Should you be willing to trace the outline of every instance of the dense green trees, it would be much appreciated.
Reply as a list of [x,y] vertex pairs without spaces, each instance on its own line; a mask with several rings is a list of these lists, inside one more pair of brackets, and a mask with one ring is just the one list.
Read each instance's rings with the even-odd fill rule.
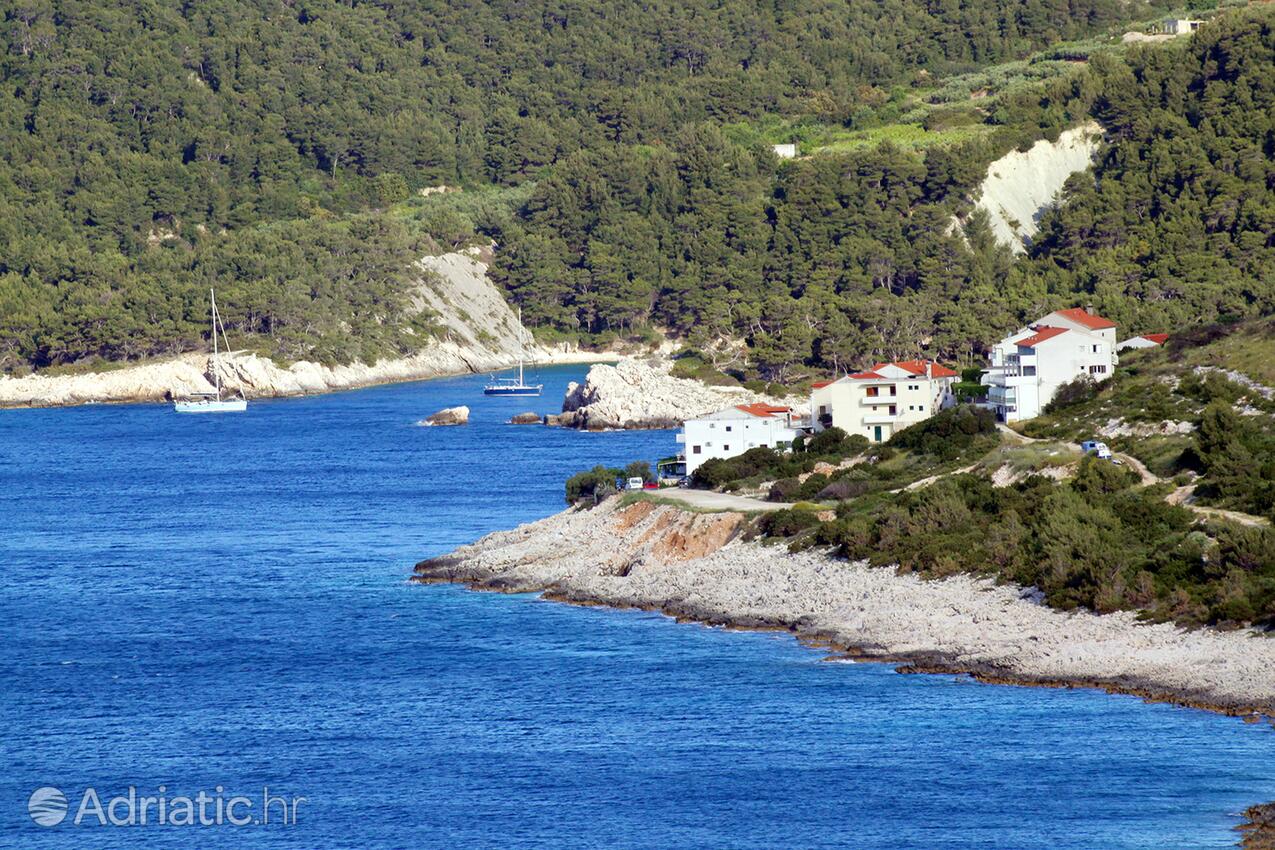
[[[911,82],[920,68],[930,75],[968,70],[1107,25],[1124,15],[1122,0],[978,0],[959,4],[896,0],[866,6],[819,0],[773,5],[741,0],[641,4],[622,0],[530,4],[498,0],[466,4],[247,0],[203,0],[177,5],[138,0],[106,5],[85,0],[20,0],[0,21],[0,275],[0,369],[65,362],[87,356],[132,357],[198,345],[198,294],[214,279],[223,287],[227,319],[265,348],[284,356],[334,351],[331,327],[356,331],[366,351],[389,351],[405,341],[370,329],[396,319],[404,281],[391,267],[404,246],[394,233],[382,247],[351,237],[335,264],[362,268],[338,272],[319,256],[351,232],[323,220],[397,202],[418,188],[438,184],[518,186],[557,162],[545,199],[576,191],[581,205],[602,194],[649,194],[645,186],[586,186],[593,168],[573,177],[579,156],[610,180],[604,162],[651,158],[645,177],[680,185],[677,208],[621,203],[581,234],[563,234],[572,256],[560,262],[564,244],[546,234],[553,210],[527,209],[527,235],[507,242],[506,275],[517,285],[520,267],[546,273],[532,287],[545,305],[571,293],[571,318],[537,313],[562,324],[625,328],[646,320],[658,286],[672,289],[663,314],[716,308],[712,291],[760,281],[766,187],[773,164],[727,146],[699,126],[779,114],[842,121],[876,101],[884,87]],[[738,321],[766,323],[780,363],[804,345],[781,312],[754,309]],[[675,246],[662,226],[667,217],[687,244]],[[688,257],[686,269],[667,268],[679,248]],[[319,330],[291,336],[282,328],[314,324]],[[373,289],[348,303],[356,285]]]
[[1090,75],[1098,87],[1092,110],[1107,131],[1109,142],[1095,168],[1094,178],[1070,181],[1065,202],[1047,215],[1024,277],[1055,293],[1081,292],[1114,320],[1137,329],[1173,329],[1215,316],[1243,317],[1275,311],[1275,158],[1271,157],[1275,128],[1275,16],[1268,14],[1219,18],[1190,41],[1160,49],[1134,48],[1124,62],[1096,56]]
[[[1089,301],[1130,331],[1166,329],[1220,316],[1243,317],[1275,310],[1275,164],[1269,152],[1275,109],[1275,17],[1268,11],[1225,16],[1186,42],[1130,50],[1127,59],[1100,51],[1087,70],[1005,97],[986,121],[992,132],[974,141],[915,152],[890,145],[778,164],[763,150],[740,146],[709,126],[690,128],[656,149],[621,145],[567,159],[555,167],[506,231],[497,273],[534,319],[588,334],[652,321],[686,336],[701,350],[720,337],[745,340],[753,370],[784,382],[805,373],[927,353],[964,360],[1016,324],[1053,307]],[[1030,256],[1015,263],[969,206],[972,191],[994,156],[1094,115],[1110,133],[1093,175],[1077,175],[1067,184],[1066,203],[1047,215]]]
[[[922,351],[965,358],[1030,312],[1085,297],[1132,329],[1158,329],[1202,316],[1249,315],[1272,307],[1272,44],[1270,12],[1236,13],[1182,44],[1094,56],[1090,69],[998,98],[993,109],[934,110],[925,126],[982,120],[985,132],[918,152],[888,144],[782,163],[743,128],[786,118],[859,128],[898,114],[902,97],[949,99],[943,80],[1143,13],[1116,0],[970,0],[961,4],[897,0],[865,5],[809,0],[778,6],[738,0],[651,4],[478,2],[460,8],[435,0],[407,4],[201,0],[177,6],[138,0],[106,7],[81,0],[24,0],[6,13],[0,37],[0,369],[174,351],[200,344],[201,294],[211,281],[223,288],[227,319],[252,344],[282,356],[363,357],[411,348],[422,336],[391,329],[408,321],[406,257],[429,247],[449,247],[478,230],[500,242],[497,275],[535,323],[567,333],[627,333],[655,323],[703,344],[724,337],[748,343],[748,370],[778,381]],[[1096,181],[1076,179],[1028,258],[1015,264],[976,215],[953,229],[953,215],[969,215],[969,192],[994,156],[1093,114],[1110,128]],[[444,202],[406,220],[375,212],[438,183],[513,188],[514,215],[481,213]]]

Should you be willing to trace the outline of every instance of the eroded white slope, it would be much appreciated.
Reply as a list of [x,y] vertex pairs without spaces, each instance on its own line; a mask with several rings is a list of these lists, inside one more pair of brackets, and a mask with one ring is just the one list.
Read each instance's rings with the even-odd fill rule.
[[976,207],[987,211],[995,238],[1017,253],[1023,253],[1037,231],[1040,215],[1052,204],[1068,177],[1089,167],[1101,141],[1102,128],[1094,121],[1061,133],[1056,142],[1039,141],[1026,152],[1013,151],[992,163],[982,184]]

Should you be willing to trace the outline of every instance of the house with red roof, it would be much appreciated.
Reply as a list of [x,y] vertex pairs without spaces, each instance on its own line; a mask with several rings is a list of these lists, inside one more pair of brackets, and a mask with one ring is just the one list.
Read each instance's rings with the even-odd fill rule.
[[783,450],[789,448],[800,432],[793,421],[794,413],[791,408],[760,403],[735,406],[683,422],[682,430],[675,439],[684,446],[685,474],[691,475],[699,465],[711,458],[728,458],[742,454],[752,448],[763,446]]
[[909,360],[875,364],[869,369],[842,377],[838,380],[814,385],[811,398],[811,420],[816,431],[835,426],[852,435],[860,434],[875,442],[887,441],[895,432],[930,417],[943,407],[952,404],[951,386],[958,378],[957,372],[936,362],[927,360]]
[[1099,383],[1112,377],[1117,361],[1116,324],[1086,308],[1077,307],[1053,312],[1012,334],[993,347],[990,368],[983,374],[982,383],[989,387],[987,404],[993,407],[1001,420],[1009,422],[1029,419],[1039,415],[1061,386],[1084,376]]
[[1117,346],[1117,352],[1127,350],[1151,348],[1161,346],[1167,341],[1170,335],[1166,333],[1149,333],[1127,339],[1121,342]]

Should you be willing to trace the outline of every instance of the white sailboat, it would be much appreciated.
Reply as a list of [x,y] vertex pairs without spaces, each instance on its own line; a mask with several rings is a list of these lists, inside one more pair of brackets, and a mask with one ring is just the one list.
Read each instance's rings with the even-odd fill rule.
[[[493,376],[491,382],[484,386],[484,394],[490,396],[541,396],[543,384],[530,385],[525,382],[524,367],[525,340],[520,333],[520,342],[517,379],[511,378],[497,378]],[[522,324],[521,309],[518,310],[519,329],[523,328]]]
[[214,349],[211,362],[215,386],[215,393],[194,393],[191,399],[174,401],[174,410],[179,413],[207,413],[240,412],[246,411],[247,400],[241,396],[233,398],[222,398],[222,386],[219,365],[219,353],[218,334],[226,343],[226,349],[230,349],[215,299],[215,291],[210,288],[212,335]]

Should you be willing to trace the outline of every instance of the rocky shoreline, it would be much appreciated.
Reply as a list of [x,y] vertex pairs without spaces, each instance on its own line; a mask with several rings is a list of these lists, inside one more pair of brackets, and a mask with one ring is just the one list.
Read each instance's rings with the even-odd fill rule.
[[[516,364],[516,358],[478,354],[454,343],[443,343],[413,357],[331,367],[303,360],[285,367],[254,354],[239,352],[222,356],[220,370],[225,388],[251,399],[293,397],[450,376],[503,370]],[[0,377],[0,408],[58,407],[102,403],[155,403],[213,390],[211,361],[206,354],[189,354],[165,360],[149,362],[106,371],[67,375],[33,375],[20,378]],[[538,362],[545,365],[588,363],[608,359],[608,354],[566,350],[541,354]]]
[[1085,687],[1255,719],[1275,717],[1275,640],[1246,631],[1183,630],[1171,625],[1142,623],[1131,613],[1060,612],[1035,603],[1023,590],[968,576],[929,581],[812,552],[793,554],[781,547],[742,540],[748,521],[738,513],[697,514],[646,501],[625,505],[614,499],[589,512],[570,510],[514,530],[492,534],[453,553],[418,563],[413,581],[462,583],[479,590],[543,593],[544,598],[568,603],[659,611],[681,620],[742,629],[780,630],[844,657],[898,664],[901,672],[962,673],[990,683],[1056,687]]

